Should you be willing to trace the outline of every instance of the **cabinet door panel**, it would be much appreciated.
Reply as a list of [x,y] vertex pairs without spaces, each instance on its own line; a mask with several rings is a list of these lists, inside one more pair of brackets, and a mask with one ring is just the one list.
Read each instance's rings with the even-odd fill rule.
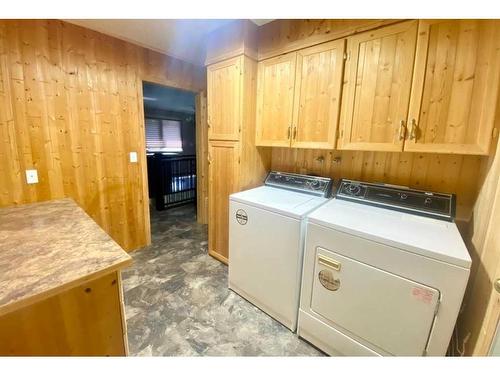
[[261,146],[269,146],[286,147],[290,145],[291,130],[293,110],[295,80],[296,54],[294,51],[293,53],[266,60],[259,62],[258,71],[257,100],[256,139],[256,145]]
[[331,149],[335,148],[336,137],[339,115],[345,43],[344,39],[297,51],[297,69],[294,108],[294,126],[292,140],[292,147],[305,148],[316,148]]
[[209,228],[209,254],[226,263],[228,262],[228,235],[229,195],[238,190],[238,174],[239,146],[238,142],[217,141],[209,143],[209,218],[208,224]]
[[489,149],[499,82],[499,70],[500,22],[490,20],[420,20],[419,25],[415,66],[409,115],[410,134],[404,148],[408,151],[472,154],[486,154]]
[[207,86],[208,138],[212,140],[238,140],[241,123],[241,74],[242,66],[241,57],[237,57],[217,64],[212,65],[207,68]]
[[409,21],[373,31],[359,34],[349,38],[347,48],[349,56],[346,66],[346,81],[344,89],[343,112],[340,128],[341,134],[338,148],[345,149],[382,151],[402,151],[404,139],[404,122],[407,117],[414,57],[417,25],[417,21]]

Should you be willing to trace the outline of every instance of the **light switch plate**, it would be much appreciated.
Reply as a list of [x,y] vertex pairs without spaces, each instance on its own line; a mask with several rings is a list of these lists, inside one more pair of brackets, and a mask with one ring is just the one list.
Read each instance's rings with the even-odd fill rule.
[[138,159],[137,152],[130,152],[129,156],[131,164],[132,163],[137,163]]
[[31,170],[26,170],[26,179],[28,184],[34,184],[38,183],[38,177],[37,170],[35,169],[29,169]]

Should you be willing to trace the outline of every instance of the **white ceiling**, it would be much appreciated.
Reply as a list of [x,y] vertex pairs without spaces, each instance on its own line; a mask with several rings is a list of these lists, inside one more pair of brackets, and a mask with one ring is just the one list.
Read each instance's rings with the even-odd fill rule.
[[[156,51],[199,65],[203,65],[205,58],[205,41],[207,34],[219,27],[234,20],[228,19],[67,19],[65,21],[91,29]],[[273,20],[256,19],[257,20],[250,20],[259,26]]]

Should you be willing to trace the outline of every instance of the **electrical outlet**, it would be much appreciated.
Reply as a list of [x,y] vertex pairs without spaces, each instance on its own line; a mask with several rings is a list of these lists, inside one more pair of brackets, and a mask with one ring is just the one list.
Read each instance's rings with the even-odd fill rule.
[[26,170],[26,179],[28,184],[34,184],[38,183],[38,177],[37,170],[35,169],[29,169],[31,170]]
[[130,152],[129,156],[131,164],[132,163],[137,163],[138,161],[138,159],[137,152]]

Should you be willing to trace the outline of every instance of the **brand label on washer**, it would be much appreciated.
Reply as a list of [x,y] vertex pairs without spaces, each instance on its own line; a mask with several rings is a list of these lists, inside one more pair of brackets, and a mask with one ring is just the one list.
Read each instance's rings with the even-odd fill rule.
[[244,225],[247,223],[248,219],[247,213],[243,210],[242,209],[238,209],[236,212],[235,216],[237,221],[240,225]]

